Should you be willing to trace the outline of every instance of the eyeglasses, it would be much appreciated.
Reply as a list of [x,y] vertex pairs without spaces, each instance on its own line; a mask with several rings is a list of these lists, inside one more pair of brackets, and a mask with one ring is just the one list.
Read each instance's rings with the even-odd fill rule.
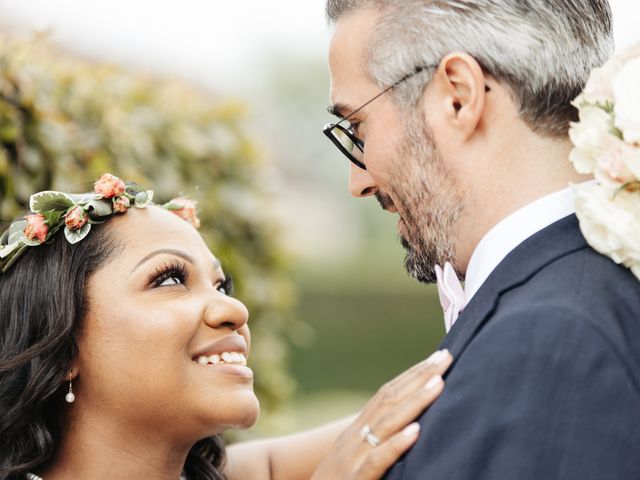
[[361,169],[366,170],[366,166],[356,157],[361,155],[364,151],[364,141],[358,138],[354,127],[357,125],[350,125],[346,127],[340,124],[346,121],[378,98],[405,81],[424,71],[437,67],[438,63],[433,65],[416,67],[414,71],[404,76],[345,117],[341,118],[337,123],[330,123],[324,126],[323,132],[348,159]]

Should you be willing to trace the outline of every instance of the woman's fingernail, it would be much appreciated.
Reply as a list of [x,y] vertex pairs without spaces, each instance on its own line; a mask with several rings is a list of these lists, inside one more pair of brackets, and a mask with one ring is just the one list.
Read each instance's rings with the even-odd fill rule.
[[425,388],[425,389],[430,390],[435,388],[439,386],[443,381],[442,377],[438,375],[438,376],[433,377],[426,383]]
[[444,362],[449,354],[448,350],[445,349],[434,352],[429,358],[428,356],[427,363],[430,365],[438,365]]
[[404,436],[411,437],[415,436],[420,430],[420,425],[417,423],[412,423],[403,429],[402,433]]

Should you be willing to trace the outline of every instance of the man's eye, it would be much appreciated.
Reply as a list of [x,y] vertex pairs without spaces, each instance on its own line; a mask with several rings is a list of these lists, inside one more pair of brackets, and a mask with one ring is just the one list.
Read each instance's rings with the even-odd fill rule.
[[350,124],[348,130],[351,134],[359,138],[359,130],[360,124],[359,122],[355,122]]

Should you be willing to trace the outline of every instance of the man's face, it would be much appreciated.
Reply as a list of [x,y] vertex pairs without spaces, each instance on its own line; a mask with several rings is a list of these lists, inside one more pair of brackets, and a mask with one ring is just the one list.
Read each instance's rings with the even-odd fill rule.
[[[403,245],[407,251],[406,266],[410,275],[423,282],[435,282],[434,265],[454,260],[454,245],[457,221],[462,211],[462,201],[455,183],[440,154],[421,108],[401,110],[393,103],[391,91],[373,102],[350,118],[351,124],[358,124],[357,134],[365,143],[365,149],[361,159],[368,169],[361,169],[351,163],[349,187],[352,194],[359,197],[375,195],[384,210],[399,213],[398,231]],[[332,101],[340,117],[348,115],[381,91],[368,75],[366,61],[368,35],[375,23],[378,14],[369,10],[362,10],[339,19],[331,44],[329,57],[332,81],[331,89]]]

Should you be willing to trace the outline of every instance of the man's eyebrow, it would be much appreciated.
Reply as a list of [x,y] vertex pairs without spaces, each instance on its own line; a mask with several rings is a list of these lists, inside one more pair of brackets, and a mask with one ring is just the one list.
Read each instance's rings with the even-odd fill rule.
[[342,119],[346,117],[346,113],[350,110],[346,105],[340,104],[336,104],[329,106],[327,109],[328,113]]

